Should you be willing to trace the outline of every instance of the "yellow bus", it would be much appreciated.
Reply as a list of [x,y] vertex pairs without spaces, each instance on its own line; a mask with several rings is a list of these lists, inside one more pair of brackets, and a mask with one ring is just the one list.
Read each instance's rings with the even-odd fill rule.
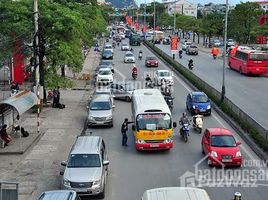
[[137,150],[150,150],[171,149],[173,146],[173,127],[176,127],[176,122],[172,123],[172,116],[169,108],[165,101],[163,96],[158,89],[138,89],[133,91],[132,98],[132,119],[134,123],[132,128],[134,132],[135,142],[135,146]]

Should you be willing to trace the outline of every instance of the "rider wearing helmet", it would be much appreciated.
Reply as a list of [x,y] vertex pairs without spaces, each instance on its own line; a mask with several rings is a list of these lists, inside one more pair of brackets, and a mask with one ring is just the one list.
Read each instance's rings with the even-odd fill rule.
[[132,72],[132,74],[137,74],[138,70],[136,66],[137,65],[133,65]]
[[147,74],[145,80],[145,81],[150,82],[152,81],[149,75],[150,74]]
[[179,121],[179,122],[181,125],[186,124],[190,124],[190,122],[187,116],[186,112],[183,112],[182,116]]

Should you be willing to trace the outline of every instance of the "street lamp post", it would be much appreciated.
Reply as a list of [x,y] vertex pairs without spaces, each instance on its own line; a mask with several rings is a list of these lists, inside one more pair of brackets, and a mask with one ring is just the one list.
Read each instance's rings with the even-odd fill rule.
[[156,14],[155,16],[156,13],[155,0],[154,1],[154,29],[155,31],[156,21]]
[[176,1],[174,1],[174,6],[173,11],[174,19],[173,23],[174,21],[173,28],[173,32],[175,35],[176,23],[176,12],[175,14],[176,8]]
[[224,44],[223,55],[223,59],[222,76],[222,85],[221,98],[221,102],[223,102],[225,97],[225,74],[226,58],[226,51],[227,43],[226,45],[227,37],[227,32],[228,20],[227,22],[228,18],[228,0],[226,0],[225,20],[224,35]]

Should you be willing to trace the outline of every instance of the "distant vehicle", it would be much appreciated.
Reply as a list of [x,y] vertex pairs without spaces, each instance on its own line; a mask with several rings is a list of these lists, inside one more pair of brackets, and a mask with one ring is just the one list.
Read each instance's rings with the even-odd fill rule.
[[114,96],[115,99],[119,99],[124,100],[130,102],[131,100],[132,94],[135,89],[133,86],[133,85],[125,83],[112,83],[110,86],[111,91]]
[[111,53],[114,53],[112,44],[108,43],[106,43],[104,47],[104,50],[108,49],[109,50],[113,52]]
[[236,166],[240,167],[242,164],[242,155],[239,146],[241,142],[235,140],[235,139],[232,132],[227,129],[223,128],[210,128],[205,130],[203,135],[201,144],[202,146],[202,152],[206,155],[208,156],[208,165],[213,166]]
[[230,68],[240,72],[240,74],[244,74],[261,75],[266,74],[268,71],[268,56],[267,52],[255,50],[253,50],[248,47],[238,47],[234,54],[231,52],[234,50],[230,50],[230,52],[228,55],[227,61]]
[[170,38],[166,37],[163,39],[163,44],[166,45],[170,45],[171,41],[170,42]]
[[119,35],[121,38],[121,39],[125,39],[125,34],[122,32],[120,32]]
[[102,69],[109,69],[113,72],[111,73],[114,73],[111,65],[100,65],[96,67],[95,74],[97,76],[101,68]]
[[92,97],[94,96],[101,95],[108,95],[110,96],[112,101],[112,105],[114,106],[114,95],[112,93],[111,89],[108,87],[97,87]]
[[173,128],[176,127],[176,122],[172,123],[172,117],[171,112],[164,98],[159,89],[138,89],[133,91],[132,100],[132,118],[134,122],[132,128],[134,132],[135,144],[135,148],[138,150],[167,150],[173,148],[173,139],[174,137]]
[[100,68],[97,74],[96,81],[98,85],[103,85],[108,84],[113,82],[113,74],[109,68]]
[[227,47],[234,46],[235,44],[234,40],[232,39],[228,39],[226,43]]
[[203,92],[192,92],[188,94],[186,100],[186,108],[189,112],[190,110],[191,115],[202,114],[206,115],[210,115],[211,113],[211,105],[210,100],[207,95]]
[[160,31],[155,31],[153,32],[154,36],[153,34],[154,39],[154,43],[156,44],[160,44],[161,42],[164,38],[164,32]]
[[132,33],[129,39],[129,45],[134,46],[135,45],[140,46],[141,42],[141,39],[139,34],[136,34]]
[[198,50],[197,46],[193,45],[190,45],[186,47],[186,54],[191,55],[198,55]]
[[166,187],[164,188],[160,188],[150,189],[144,192],[144,193],[141,200],[187,200],[210,200],[210,198],[207,193],[204,189],[195,188],[187,187]]
[[129,38],[131,34],[131,30],[127,29],[125,31],[125,37],[128,38]]
[[211,41],[211,46],[214,47],[212,46],[216,47],[219,47],[221,44],[220,40],[216,39]]
[[99,64],[101,67],[101,65],[105,65],[109,66],[109,67],[114,74],[114,64],[112,60],[101,60]]
[[81,200],[77,193],[75,191],[71,190],[55,190],[51,191],[47,191],[42,193],[38,199],[39,200],[52,200],[50,199],[57,200]]
[[124,42],[121,46],[121,50],[124,51],[129,51],[130,49],[129,45],[125,43]]
[[101,126],[106,125],[112,127],[113,125],[113,107],[114,107],[112,99],[110,95],[97,95],[92,98],[87,107],[88,109],[88,123],[87,121],[88,126]]
[[153,31],[150,31],[146,33],[146,40],[151,42],[152,40],[153,42]]
[[147,56],[145,60],[145,66],[148,67],[158,67],[158,61],[156,57],[154,56]]
[[188,46],[192,45],[192,42],[185,42],[182,46],[182,50],[184,50],[185,51]]
[[135,63],[135,58],[132,52],[129,51],[125,53],[124,59],[124,63]]
[[109,49],[104,49],[102,55],[102,59],[113,59],[113,52]]
[[167,81],[170,85],[173,85],[174,83],[173,77],[172,73],[168,70],[157,70],[155,73],[155,78],[154,76],[156,86],[157,85],[161,85],[161,80],[163,80],[163,79]]
[[[103,199],[105,196],[105,186],[107,181],[108,169],[109,162],[107,152],[104,141],[101,137],[97,136],[90,136],[87,135],[83,136],[78,136],[75,142],[70,151],[67,161],[62,161],[61,165],[65,167],[64,173],[60,173],[63,175],[62,182],[62,188],[76,191],[80,195],[97,195],[98,197]],[[51,197],[50,199],[56,199]]]

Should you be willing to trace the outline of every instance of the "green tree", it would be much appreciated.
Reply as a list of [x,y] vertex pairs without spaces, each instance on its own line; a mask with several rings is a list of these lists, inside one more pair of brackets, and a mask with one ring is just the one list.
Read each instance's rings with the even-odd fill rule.
[[244,43],[255,42],[254,31],[254,29],[258,26],[257,21],[261,14],[265,12],[261,9],[260,5],[254,2],[247,2],[245,3],[241,3],[237,5],[236,6],[234,10],[230,11],[230,19],[228,23],[228,35],[233,38],[240,43]]

